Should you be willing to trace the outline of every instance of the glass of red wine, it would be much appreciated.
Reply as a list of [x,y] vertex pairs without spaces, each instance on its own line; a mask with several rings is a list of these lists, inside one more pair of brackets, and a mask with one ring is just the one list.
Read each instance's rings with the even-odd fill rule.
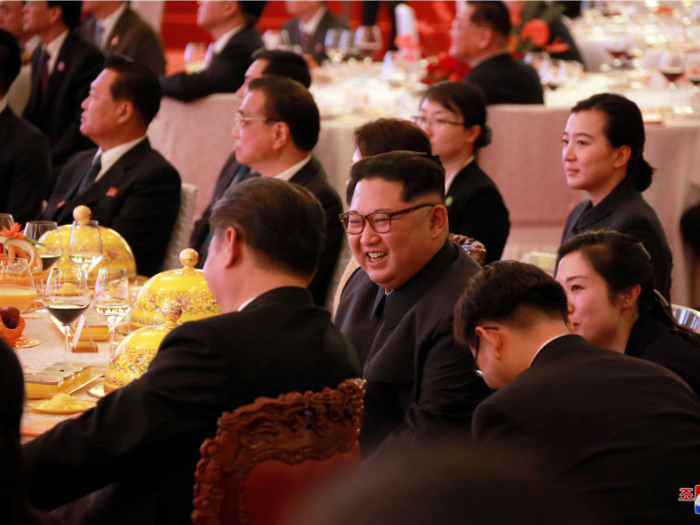
[[44,305],[52,316],[58,321],[63,324],[65,337],[65,359],[70,361],[71,357],[69,335],[70,337],[70,324],[77,319],[90,307],[91,299],[87,281],[87,274],[79,268],[54,267],[50,271],[44,294]]
[[608,52],[613,58],[613,66],[616,68],[620,68],[624,65],[621,60],[623,57],[627,57],[629,45],[629,41],[627,35],[621,32],[612,32],[606,36],[605,44]]
[[700,93],[700,53],[692,53],[687,55],[685,72],[687,80],[694,85],[694,89],[695,93]]
[[685,54],[680,51],[671,50],[667,49],[662,53],[659,65],[660,70],[664,76],[669,82],[669,89],[675,92],[676,86],[676,81],[685,73]]

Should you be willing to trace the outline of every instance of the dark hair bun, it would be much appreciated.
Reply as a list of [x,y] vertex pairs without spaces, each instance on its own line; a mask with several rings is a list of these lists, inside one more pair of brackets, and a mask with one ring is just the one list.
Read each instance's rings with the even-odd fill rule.
[[488,125],[484,124],[481,130],[481,132],[474,144],[474,149],[475,151],[484,147],[488,146],[492,141],[492,129]]
[[647,188],[648,189],[652,182],[652,177],[655,170],[641,155],[636,162],[636,169],[632,177],[632,182],[636,190],[643,193]]

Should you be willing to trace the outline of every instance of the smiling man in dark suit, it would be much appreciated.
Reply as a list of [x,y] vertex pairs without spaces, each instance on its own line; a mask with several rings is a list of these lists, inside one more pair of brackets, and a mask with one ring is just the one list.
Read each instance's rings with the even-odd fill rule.
[[695,486],[700,468],[700,401],[691,388],[676,375],[661,366],[589,344],[584,338],[569,333],[566,292],[554,279],[532,265],[508,261],[493,263],[471,281],[455,310],[455,331],[459,339],[470,347],[487,384],[498,391],[476,409],[473,422],[473,437],[477,443],[503,446],[533,461],[540,472],[552,476],[562,494],[575,494],[601,513],[600,524],[637,524],[674,525],[695,523],[696,517],[690,505],[678,503],[679,488]]
[[481,267],[463,249],[448,239],[448,220],[445,206],[444,171],[437,158],[414,152],[396,151],[362,159],[352,166],[347,194],[350,210],[342,218],[354,257],[361,267],[350,278],[342,293],[335,321],[357,350],[367,384],[360,445],[364,457],[411,449],[418,444],[450,438],[455,433],[460,437],[469,436],[473,410],[491,392],[473,370],[473,360],[468,348],[455,342],[452,325],[454,305],[470,278],[479,273]]
[[83,4],[83,12],[88,15],[81,24],[81,29],[85,35],[107,54],[119,54],[127,56],[147,66],[157,74],[161,75],[165,73],[165,59],[163,49],[159,39],[152,27],[145,21],[124,1],[98,0],[85,0]]
[[245,72],[252,62],[251,54],[264,45],[260,34],[253,26],[258,20],[266,4],[266,1],[224,1],[206,0],[199,2],[197,14],[197,24],[207,30],[214,39],[213,55],[209,64],[200,71],[192,73],[181,72],[169,77],[161,76],[161,83],[164,95],[186,102],[218,93],[235,93],[243,83]]
[[[49,510],[104,487],[91,502],[82,524],[118,525],[145,524],[189,525],[193,504],[194,474],[203,440],[216,434],[217,420],[224,411],[232,411],[262,396],[274,398],[288,392],[320,391],[325,387],[337,388],[340,382],[360,375],[358,359],[351,345],[332,323],[329,312],[315,305],[307,287],[316,269],[323,245],[324,214],[320,204],[309,191],[295,184],[260,177],[236,186],[218,202],[211,217],[214,236],[204,274],[223,314],[199,321],[185,323],[166,336],[145,375],[100,400],[96,407],[75,420],[64,422],[26,446],[30,500],[39,508]],[[53,479],[66,479],[71,483],[53,483]],[[281,231],[285,242],[278,240]]]
[[287,31],[292,45],[298,45],[302,48],[302,52],[311,56],[319,64],[328,57],[325,52],[325,44],[326,34],[329,29],[349,29],[347,23],[330,12],[323,1],[295,1],[287,0],[285,4],[287,11],[294,17],[283,24],[283,30]]
[[6,96],[10,86],[20,72],[21,64],[20,48],[17,39],[5,30],[0,29],[0,213],[11,213],[15,221],[24,224],[29,220],[33,220],[41,211],[42,199],[49,178],[50,160],[50,151],[48,141],[39,130],[23,119],[17,117],[7,103]]
[[52,175],[49,193],[53,188],[60,169],[72,154],[90,148],[95,145],[79,131],[80,126],[81,104],[87,95],[92,81],[97,77],[104,64],[104,57],[98,48],[84,39],[75,29],[79,22],[82,2],[33,0],[27,2],[24,8],[24,30],[39,35],[42,45],[36,48],[31,58],[32,73],[30,99],[22,115],[42,131],[50,141],[52,153]]
[[532,67],[511,57],[508,48],[508,41],[511,29],[510,13],[502,1],[469,1],[461,15],[454,19],[450,35],[451,41],[450,54],[459,60],[471,64],[471,69],[463,79],[479,86],[485,94],[487,104],[544,104],[541,82],[537,73]]
[[92,218],[104,226],[112,228],[122,235],[133,250],[139,274],[149,276],[161,271],[165,254],[179,210],[181,183],[178,173],[158,152],[152,149],[146,135],[148,126],[159,110],[161,94],[157,77],[151,70],[124,57],[114,56],[108,59],[105,68],[92,85],[89,95],[83,103],[84,111],[81,120],[81,132],[98,144],[99,148],[80,153],[71,158],[62,171],[55,189],[42,216],[46,220],[52,220],[62,224],[71,224],[73,209],[78,205],[86,205],[92,209]]

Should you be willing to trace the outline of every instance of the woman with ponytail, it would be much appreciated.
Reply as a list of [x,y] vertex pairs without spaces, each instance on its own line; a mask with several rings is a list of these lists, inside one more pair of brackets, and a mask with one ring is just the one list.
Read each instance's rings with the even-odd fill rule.
[[655,212],[641,195],[651,184],[654,170],[643,157],[645,134],[641,112],[635,103],[618,94],[606,94],[595,95],[578,103],[573,108],[563,135],[563,146],[562,155],[568,185],[573,188],[586,191],[590,198],[578,204],[572,211],[567,219],[562,238],[562,244],[579,233],[588,230],[609,229],[630,235],[642,243],[650,255],[654,269],[654,285],[670,303],[672,256],[664,230]]
[[497,187],[490,177],[478,166],[475,156],[479,149],[491,143],[491,130],[486,124],[487,111],[484,96],[476,85],[470,83],[444,81],[431,86],[425,94],[421,102],[418,115],[412,119],[429,137],[433,155],[437,155],[445,168],[446,176],[445,190],[450,233],[466,236],[480,241],[486,246],[485,260],[489,263],[500,259],[509,233],[510,226],[508,210]]
[[696,393],[700,394],[700,337],[678,325],[668,312],[667,303],[653,287],[653,269],[650,257],[642,244],[631,236],[605,230],[580,233],[559,247],[556,279],[566,290],[569,307],[569,321],[574,332],[596,345],[662,365],[679,375]]

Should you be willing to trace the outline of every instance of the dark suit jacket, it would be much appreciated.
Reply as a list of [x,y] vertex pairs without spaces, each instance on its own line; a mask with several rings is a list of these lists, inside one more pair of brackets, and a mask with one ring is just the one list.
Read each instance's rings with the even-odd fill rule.
[[79,205],[86,205],[91,208],[93,219],[98,221],[100,225],[114,229],[124,237],[134,253],[139,274],[149,276],[161,271],[165,255],[179,211],[181,186],[179,174],[159,153],[151,148],[149,141],[145,139],[130,150],[120,159],[95,183],[80,194],[78,189],[93,160],[96,150],[91,150],[77,154],[68,162],[62,171],[55,189],[41,218],[55,221],[59,224],[71,224],[73,209]]
[[544,104],[542,86],[538,74],[532,67],[520,61],[513,59],[511,55],[506,53],[492,57],[480,63],[465,75],[464,81],[473,83],[481,88],[486,97],[487,105],[500,104]]
[[349,337],[359,355],[363,368],[363,378],[367,380],[364,415],[360,439],[363,456],[368,457],[382,444],[381,453],[407,448],[425,441],[446,438],[451,432],[460,432],[468,437],[473,409],[491,392],[473,370],[473,359],[469,349],[455,342],[453,332],[453,310],[469,279],[480,271],[480,266],[460,247],[447,241],[434,258],[406,284],[386,295],[384,289],[373,283],[362,269],[358,269],[350,278],[343,292],[335,320],[341,331]]
[[0,113],[0,213],[11,213],[15,221],[24,224],[28,221],[33,220],[41,213],[42,200],[49,182],[50,162],[50,147],[47,139],[41,132],[25,120],[17,117],[9,106]]
[[678,503],[679,488],[695,486],[700,467],[700,400],[678,376],[660,366],[591,345],[579,336],[567,335],[550,342],[536,356],[531,366],[481,404],[474,413],[473,436],[478,443],[491,443],[508,447],[534,459],[542,472],[549,472],[559,483],[563,494],[570,491],[590,502],[589,508],[599,507],[602,512],[601,524],[675,525],[695,523],[696,517],[691,506]]
[[229,187],[233,184],[234,180],[238,182],[245,180],[251,169],[237,162],[234,151],[226,161],[219,174],[210,202],[200,218],[195,222],[190,241],[190,247],[198,251],[199,257],[197,267],[202,269],[207,257],[209,244],[211,238],[210,233],[209,220],[211,216],[214,205]]
[[87,510],[85,524],[190,524],[195,470],[203,440],[216,434],[218,417],[224,412],[251,403],[260,396],[275,397],[288,392],[320,391],[325,387],[335,387],[344,380],[357,377],[360,372],[356,354],[349,343],[331,323],[330,313],[314,305],[307,290],[287,286],[273,290],[258,297],[241,311],[183,324],[166,336],[148,370],[143,376],[99,401],[96,407],[75,420],[68,420],[25,446],[30,499],[39,508],[52,509],[105,486]]
[[670,303],[671,275],[673,264],[672,254],[663,228],[653,208],[646,202],[641,194],[626,180],[624,180],[594,208],[589,199],[576,205],[567,219],[562,237],[562,244],[580,232],[585,231],[607,229],[630,235],[641,242],[649,253],[654,267],[654,286]]
[[634,324],[625,349],[625,354],[655,363],[665,367],[674,372],[686,382],[700,396],[700,338],[694,334],[688,334],[690,340],[694,340],[696,344],[674,332],[671,328],[643,312]]
[[487,264],[500,259],[509,233],[510,226],[508,210],[498,189],[495,184],[481,169],[475,159],[455,176],[446,197],[450,232],[471,237],[483,243],[486,248],[486,256],[485,260]]
[[232,37],[222,51],[213,57],[207,69],[198,73],[189,74],[184,72],[168,77],[164,76],[160,78],[163,95],[187,102],[216,93],[235,93],[243,83],[245,72],[252,62],[251,53],[264,46],[260,33],[250,25],[246,25],[243,29]]
[[[349,28],[346,22],[336,16],[326,8],[326,10],[320,21],[314,33],[309,40],[309,45],[307,49],[302,49],[303,52],[311,55],[316,62],[320,64],[324,60],[328,58],[325,52],[325,39],[327,31],[334,28],[347,29]],[[292,45],[302,45],[301,37],[300,22],[298,18],[294,17],[284,24],[282,29],[287,31]]]
[[[106,46],[102,50],[107,54],[121,54],[129,57],[147,66],[158,75],[165,74],[165,58],[161,42],[151,26],[128,6],[117,22],[106,41]],[[96,17],[88,16],[81,24],[82,31],[90,41],[94,41],[96,25]]]
[[30,99],[22,115],[43,132],[47,137],[51,145],[53,171],[50,186],[47,190],[46,198],[52,191],[61,168],[70,157],[77,152],[95,147],[91,141],[80,133],[81,104],[88,95],[91,83],[103,69],[104,56],[95,45],[87,41],[78,33],[74,31],[69,33],[60,50],[54,70],[50,77],[46,96],[42,99],[40,93],[40,62],[42,47],[38,45],[32,56],[31,63],[32,71]]

